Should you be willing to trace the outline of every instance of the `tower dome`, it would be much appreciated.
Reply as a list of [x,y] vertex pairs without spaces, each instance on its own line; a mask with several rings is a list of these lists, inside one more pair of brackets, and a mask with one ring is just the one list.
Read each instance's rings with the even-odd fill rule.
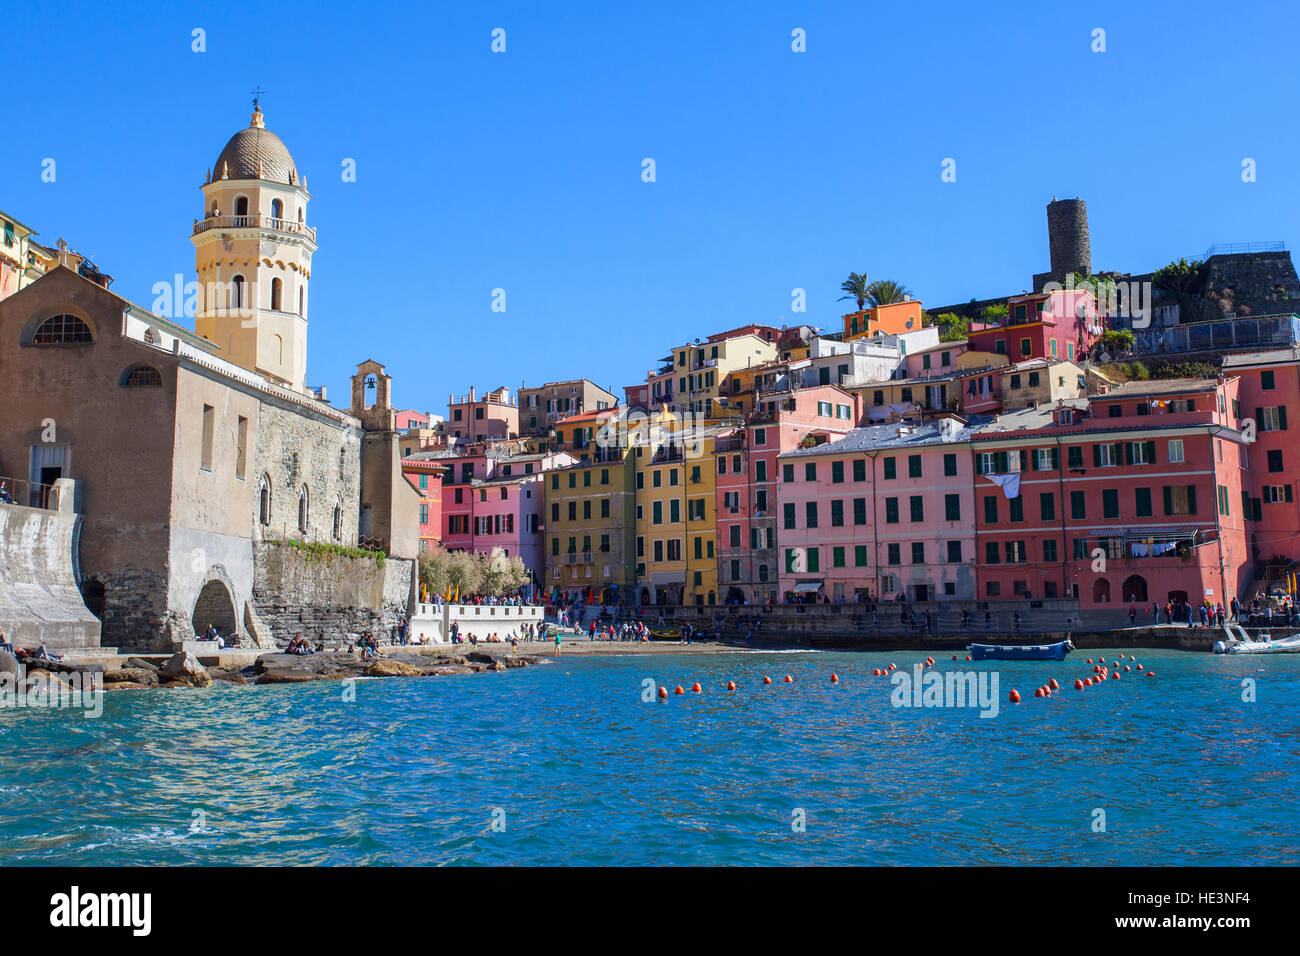
[[261,179],[284,184],[299,185],[296,166],[289,152],[279,137],[264,127],[263,115],[255,106],[249,127],[241,130],[231,137],[220,154],[211,172],[214,181],[224,178],[235,180]]

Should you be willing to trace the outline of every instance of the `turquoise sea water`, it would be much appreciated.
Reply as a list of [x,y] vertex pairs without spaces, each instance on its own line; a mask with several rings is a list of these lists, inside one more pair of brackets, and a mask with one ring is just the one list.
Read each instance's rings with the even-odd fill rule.
[[[104,716],[90,721],[68,711],[0,710],[0,865],[41,864],[1015,864],[1239,865],[1300,863],[1297,757],[1300,753],[1300,657],[1228,658],[1173,652],[1134,652],[1158,677],[1131,675],[1081,693],[1070,685],[1090,671],[1083,652],[1067,662],[957,663],[939,654],[938,668],[999,672],[1002,699],[1014,686],[1025,701],[985,720],[973,709],[908,709],[891,706],[889,682],[870,673],[889,660],[909,669],[924,653],[668,655],[577,659],[493,675],[359,681],[354,702],[343,702],[339,683],[106,695]],[[700,681],[706,693],[643,703],[645,677],[672,687]],[[1040,701],[1031,691],[1052,676],[1064,686],[1060,696]],[[1256,703],[1241,700],[1246,677],[1256,679]],[[1097,809],[1105,811],[1106,832],[1093,832]]]

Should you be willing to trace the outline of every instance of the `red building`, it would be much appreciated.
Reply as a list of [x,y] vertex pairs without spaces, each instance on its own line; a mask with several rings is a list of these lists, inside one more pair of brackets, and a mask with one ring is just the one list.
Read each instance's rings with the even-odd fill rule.
[[419,515],[420,527],[420,551],[429,551],[435,542],[441,541],[443,536],[442,493],[444,466],[434,460],[403,458],[402,467],[405,477],[419,489],[420,497]]
[[1094,295],[1085,289],[1068,289],[1055,292],[1028,294],[1008,299],[1008,315],[1004,322],[979,328],[974,323],[968,336],[969,350],[1006,354],[1013,364],[1036,358],[1073,361],[1091,348],[1103,331]]
[[972,503],[976,517],[977,593],[980,599],[1078,597],[1081,612],[1127,611],[1131,603],[1149,621],[1152,602],[1229,602],[1245,585],[1247,550],[1241,479],[1248,451],[1238,427],[1238,378],[1223,380],[1186,379],[1129,383],[1092,398],[1005,414],[972,435],[976,477]]

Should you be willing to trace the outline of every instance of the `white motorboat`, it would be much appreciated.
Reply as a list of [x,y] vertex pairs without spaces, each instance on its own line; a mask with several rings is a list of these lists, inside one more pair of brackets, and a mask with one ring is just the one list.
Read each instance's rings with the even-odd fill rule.
[[1300,633],[1278,640],[1267,639],[1261,640],[1250,637],[1241,625],[1225,625],[1224,629],[1228,636],[1228,640],[1214,642],[1213,651],[1220,654],[1253,654],[1300,653]]

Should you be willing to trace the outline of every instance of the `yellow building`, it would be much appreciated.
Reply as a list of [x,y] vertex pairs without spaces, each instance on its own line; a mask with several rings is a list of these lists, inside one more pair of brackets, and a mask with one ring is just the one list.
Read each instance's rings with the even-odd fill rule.
[[676,417],[664,416],[659,427],[634,436],[633,453],[635,492],[635,564],[637,603],[649,605],[711,605],[718,604],[716,514],[715,440],[727,430],[717,426],[684,426]]
[[726,418],[726,406],[718,404],[723,381],[736,372],[769,363],[776,359],[776,345],[754,334],[743,334],[717,341],[679,346],[662,361],[672,365],[675,382],[675,404],[678,409],[708,419]]
[[547,471],[543,481],[543,522],[545,557],[544,588],[552,601],[581,601],[598,604],[629,604],[633,602],[634,562],[634,460],[626,447],[591,448],[589,455],[576,464]]

